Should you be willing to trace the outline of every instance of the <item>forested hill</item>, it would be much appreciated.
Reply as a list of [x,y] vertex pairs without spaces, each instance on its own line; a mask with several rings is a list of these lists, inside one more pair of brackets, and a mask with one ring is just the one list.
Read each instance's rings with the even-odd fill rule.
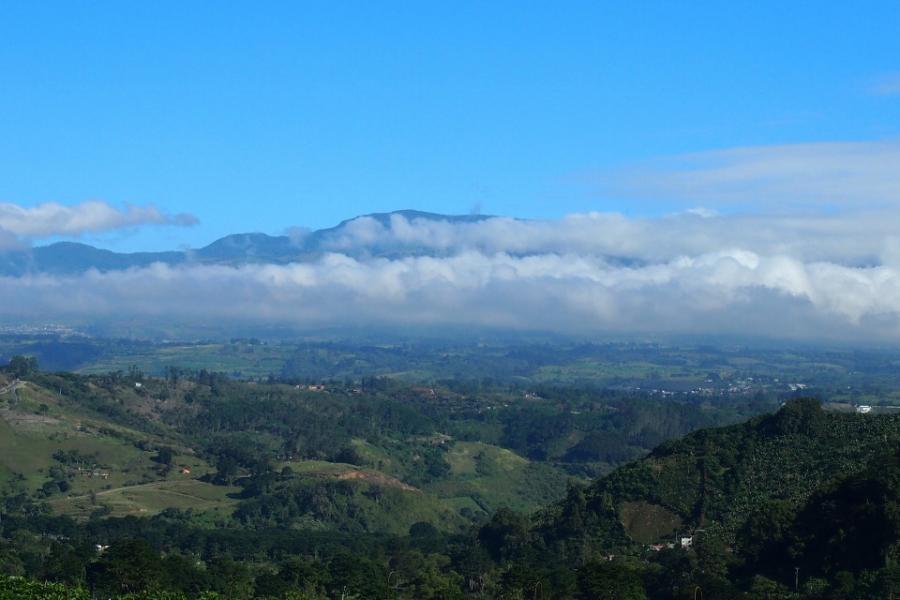
[[[900,553],[900,416],[825,412],[816,399],[790,400],[775,414],[758,417],[738,425],[697,431],[679,440],[663,443],[643,459],[627,464],[584,489],[571,488],[566,498],[538,515],[525,539],[513,545],[506,537],[494,551],[522,565],[550,558],[566,565],[589,564],[604,556],[643,557],[642,576],[671,578],[674,568],[682,574],[662,585],[683,586],[690,580],[727,597],[746,593],[753,598],[767,589],[777,597],[866,597],[876,589],[900,590],[900,573],[895,566]],[[484,530],[494,532],[509,526],[510,515],[498,515]],[[781,595],[797,589],[801,595]],[[671,561],[684,561],[677,569]]]
[[624,466],[543,513],[542,528],[548,538],[565,539],[564,532],[572,530],[571,515],[581,514],[588,529],[578,528],[579,534],[595,540],[608,551],[632,545],[674,540],[675,533],[689,535],[696,530],[707,536],[715,536],[730,544],[739,540],[741,530],[756,514],[769,511],[775,502],[792,509],[800,506],[827,482],[862,472],[887,449],[895,448],[900,440],[900,416],[826,412],[815,399],[793,399],[775,414],[757,417],[738,425],[697,431],[681,439],[663,443],[644,458]]

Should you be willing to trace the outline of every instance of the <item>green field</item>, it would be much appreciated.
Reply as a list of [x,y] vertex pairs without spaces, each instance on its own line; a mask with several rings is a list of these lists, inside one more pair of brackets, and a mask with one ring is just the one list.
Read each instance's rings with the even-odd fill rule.
[[158,346],[135,346],[131,351],[101,358],[78,369],[78,371],[87,374],[126,371],[135,364],[148,374],[162,375],[167,368],[192,369],[227,373],[247,378],[264,377],[281,372],[283,366],[292,348],[279,345],[256,345],[216,343],[211,344],[162,345]]
[[236,504],[236,500],[231,497],[239,492],[239,488],[231,486],[219,486],[192,479],[161,481],[102,490],[92,495],[77,495],[53,500],[50,504],[57,513],[80,517],[85,517],[98,508],[108,507],[110,516],[151,516],[168,508],[189,509],[200,512],[211,512],[227,516]]
[[477,506],[481,511],[492,512],[501,506],[528,512],[535,510],[550,500],[558,498],[561,490],[565,490],[567,477],[545,465],[532,462],[509,450],[478,442],[455,442],[446,455],[453,477],[427,486],[426,490],[457,508]]

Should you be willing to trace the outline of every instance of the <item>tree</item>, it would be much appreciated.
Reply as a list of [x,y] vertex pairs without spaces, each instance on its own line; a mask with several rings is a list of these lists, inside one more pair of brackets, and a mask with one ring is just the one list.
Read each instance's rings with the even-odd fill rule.
[[38,362],[36,358],[32,356],[15,355],[11,358],[7,369],[14,377],[19,378],[26,377],[38,371]]
[[235,600],[252,597],[254,589],[253,579],[247,566],[242,563],[226,557],[218,557],[209,563],[207,569],[209,580],[213,587],[227,598]]
[[114,595],[140,592],[158,588],[163,575],[162,562],[158,553],[144,539],[129,539],[114,544],[94,563],[88,567],[87,576],[89,584],[94,591],[104,595]]
[[216,483],[224,485],[230,485],[237,474],[238,469],[238,465],[236,460],[230,456],[225,455],[219,458],[216,464],[217,473],[214,479]]
[[364,460],[355,447],[351,446],[344,446],[337,454],[334,459],[334,462],[356,465],[364,465]]
[[160,447],[157,452],[157,456],[153,459],[157,462],[164,465],[171,465],[173,461],[175,454],[171,448],[167,447]]
[[797,398],[789,400],[775,415],[767,418],[764,428],[775,435],[785,435],[800,434],[810,436],[815,436],[822,432],[826,425],[826,415],[819,401],[813,398]]
[[526,545],[529,539],[529,523],[527,517],[507,508],[500,508],[494,515],[491,520],[480,529],[478,533],[479,541],[495,560],[500,561],[511,557]]
[[417,522],[410,526],[408,533],[410,537],[415,540],[426,540],[438,538],[441,534],[436,527],[430,523],[426,522]]
[[642,580],[638,573],[631,569],[612,562],[594,562],[584,566],[578,573],[578,583],[580,598],[589,599],[614,598],[618,600],[646,600],[647,596]]
[[389,574],[382,565],[366,557],[342,552],[335,555],[331,560],[328,566],[331,581],[330,586],[333,595],[339,597],[343,594],[357,594],[364,598],[383,598],[388,596],[389,592],[387,581]]
[[42,579],[71,584],[83,583],[85,576],[85,567],[90,558],[92,549],[84,548],[75,548],[55,542],[51,547],[42,567]]

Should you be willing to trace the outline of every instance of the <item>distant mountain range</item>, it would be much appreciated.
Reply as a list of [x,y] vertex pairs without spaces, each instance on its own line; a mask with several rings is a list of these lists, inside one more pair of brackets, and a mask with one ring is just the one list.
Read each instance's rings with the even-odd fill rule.
[[[62,274],[74,274],[93,269],[108,271],[148,266],[157,262],[170,265],[187,264],[217,264],[234,265],[250,263],[269,263],[280,264],[310,260],[330,249],[328,243],[339,238],[351,222],[361,217],[341,221],[336,227],[313,231],[303,236],[272,236],[261,233],[244,233],[228,235],[200,249],[179,251],[119,253],[76,242],[60,242],[44,246],[0,252],[0,276],[20,276],[31,273]],[[490,218],[483,215],[444,215],[411,210],[403,210],[394,212],[365,215],[387,225],[394,214],[410,220],[417,219],[452,222],[475,222]],[[365,248],[368,255],[397,255],[397,248]],[[425,252],[414,248],[403,248],[403,254],[414,255]]]

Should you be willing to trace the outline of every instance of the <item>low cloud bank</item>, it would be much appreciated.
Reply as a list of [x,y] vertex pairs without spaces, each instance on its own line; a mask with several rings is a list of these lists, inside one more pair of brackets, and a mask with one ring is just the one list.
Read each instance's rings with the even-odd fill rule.
[[729,249],[742,249],[765,255],[786,255],[805,262],[822,261],[850,265],[870,264],[893,258],[895,250],[900,250],[900,210],[849,214],[723,215],[705,209],[696,209],[659,218],[631,218],[615,213],[573,214],[558,220],[520,220],[502,217],[467,223],[420,219],[409,220],[400,215],[393,215],[387,225],[371,217],[359,217],[323,241],[324,247],[334,252],[361,255],[369,251],[407,251],[417,249],[447,255],[467,250],[486,254],[507,253],[514,255],[549,254],[569,254],[595,256],[640,263],[668,261],[676,257],[701,255]]
[[[6,298],[0,311],[4,318],[58,320],[123,320],[144,318],[172,322],[282,324],[300,328],[342,325],[445,325],[553,331],[583,334],[613,332],[744,334],[807,338],[827,337],[854,340],[896,340],[900,333],[900,238],[894,235],[900,218],[892,213],[802,217],[723,216],[691,213],[656,219],[632,219],[613,214],[573,215],[557,221],[519,221],[499,218],[473,223],[453,223],[395,217],[386,225],[361,217],[326,242],[329,251],[312,262],[281,265],[210,266],[204,265],[165,266],[64,277],[40,275],[0,279],[0,297]],[[417,256],[375,257],[375,248],[418,249]]]
[[88,201],[69,206],[51,202],[40,204],[33,207],[26,207],[10,203],[0,203],[0,243],[13,237],[20,239],[43,238],[54,236],[79,236],[86,233],[94,233],[145,225],[164,225],[187,226],[196,224],[196,218],[188,214],[168,215],[152,205],[143,206],[129,205],[119,208],[102,201]]

